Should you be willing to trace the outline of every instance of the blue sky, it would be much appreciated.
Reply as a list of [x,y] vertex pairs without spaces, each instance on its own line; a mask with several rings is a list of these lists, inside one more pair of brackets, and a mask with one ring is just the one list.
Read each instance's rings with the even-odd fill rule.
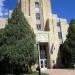
[[8,17],[8,10],[11,9],[15,8],[16,6],[16,0],[0,0],[0,17]]
[[[69,23],[71,19],[74,18],[75,18],[75,0],[51,0],[52,10],[52,11],[54,14],[58,14],[58,16],[62,18],[66,18],[68,21]],[[0,17],[7,17],[8,13],[7,15],[8,9],[12,9],[15,8],[16,4],[16,0],[0,0]]]
[[69,23],[71,19],[74,18],[75,18],[75,0],[51,0],[52,6],[52,12],[58,14],[59,17],[66,18],[68,21]]

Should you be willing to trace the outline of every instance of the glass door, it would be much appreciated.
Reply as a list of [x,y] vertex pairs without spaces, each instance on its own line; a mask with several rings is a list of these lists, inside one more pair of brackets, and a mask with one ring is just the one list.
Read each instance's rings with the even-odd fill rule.
[[47,59],[41,59],[41,68],[47,68]]

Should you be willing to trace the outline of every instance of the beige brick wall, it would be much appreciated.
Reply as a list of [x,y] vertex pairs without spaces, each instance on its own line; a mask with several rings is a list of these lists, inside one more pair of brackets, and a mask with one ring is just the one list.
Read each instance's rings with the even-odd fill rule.
[[[53,22],[52,20],[53,24],[52,23],[53,27],[53,31],[54,41],[54,48],[52,56],[51,54],[52,65],[55,64],[56,64],[57,59],[58,55],[59,45],[58,33],[57,28],[57,17],[58,19],[57,15],[53,15],[52,18]],[[53,64],[53,59],[55,62]]]
[[6,18],[0,18],[0,29],[5,28],[5,25],[8,24],[8,19]]
[[[35,40],[38,42],[39,39],[40,39],[40,43],[41,41],[44,42],[48,43],[48,48],[49,46],[48,50],[49,48],[48,53],[49,51],[48,56],[48,60],[49,68],[53,68],[51,67],[56,63],[58,55],[59,47],[59,43],[58,32],[57,28],[58,16],[53,14],[52,15],[51,6],[51,2],[50,4],[49,0],[40,0],[40,11],[41,19],[41,24],[42,28],[41,31],[38,32],[36,26],[36,21],[35,6],[35,1],[39,1],[39,0],[30,0],[30,14],[29,11],[29,0],[21,0],[21,7],[22,11],[24,14],[24,15],[28,21],[31,26],[31,28],[35,31],[33,32],[37,35],[40,33],[42,34],[38,36],[38,38],[40,38]],[[62,35],[62,37],[63,43],[66,39],[67,31],[69,26],[66,20],[67,19],[60,19],[60,23]],[[4,18],[1,18],[0,21],[0,28],[4,28],[5,26],[8,22],[8,20]],[[53,43],[54,45],[53,50],[53,54],[51,54],[51,47]],[[10,18],[11,15],[11,10],[9,16]],[[46,28],[49,30],[45,31],[45,29]],[[53,64],[53,59],[55,61]],[[37,36],[35,37],[37,38]],[[45,41],[42,41],[43,40]]]
[[62,34],[62,38],[63,42],[66,40],[66,36],[68,32],[68,30],[69,24],[68,24],[66,19],[60,19],[61,30]]
[[[43,31],[43,35],[45,33],[44,29],[45,31],[45,28],[47,28],[49,33],[48,32],[49,36],[48,34],[49,40],[48,38],[49,42],[48,40],[49,50],[49,58],[48,56],[49,60],[49,64],[52,65],[49,67],[53,67],[51,66],[56,63],[57,60],[59,47],[59,43],[58,32],[57,28],[58,16],[53,14],[52,15],[51,6],[51,2],[50,4],[49,0],[30,0],[30,17],[29,14],[29,0],[22,0],[21,3],[21,7],[22,11],[24,14],[24,15],[28,21],[34,31],[34,32],[37,36],[38,33],[36,33],[37,31],[36,25],[36,21],[35,6],[35,1],[40,1],[40,8],[41,22],[42,29],[41,30]],[[66,20],[61,19],[60,22],[62,35],[63,43],[65,41],[68,28],[68,25]],[[52,44],[54,44],[53,53],[52,55],[51,53],[51,48]],[[55,63],[53,63],[53,59],[55,62]],[[39,37],[40,39],[40,36]]]
[[42,19],[43,23],[43,27],[42,27],[44,31],[44,27],[46,26],[46,23],[52,13],[51,8],[51,3],[47,0],[41,0],[41,3],[42,7],[41,5],[42,9],[42,15],[43,21]]
[[[24,15],[27,19],[34,31],[35,30],[36,32],[36,20],[35,7],[35,1],[37,0],[31,0],[30,3],[30,17],[29,14],[29,0],[22,0],[21,3],[21,7],[22,11],[24,14]],[[40,10],[41,20],[42,30],[44,30],[46,23],[49,18],[49,17],[51,14],[51,6],[49,1],[45,0],[40,0]]]
[[30,16],[29,13],[29,0],[22,0],[21,3],[21,7],[22,11],[24,14],[24,15],[28,21],[34,31],[36,31],[36,26],[35,13],[35,0],[30,0]]

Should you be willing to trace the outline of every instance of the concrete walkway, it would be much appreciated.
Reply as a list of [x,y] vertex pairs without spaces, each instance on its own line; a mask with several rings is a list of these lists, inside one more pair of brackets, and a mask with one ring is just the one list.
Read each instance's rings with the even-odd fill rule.
[[50,69],[50,71],[49,69],[47,73],[49,73],[49,75],[75,75],[75,70],[71,70],[63,69]]

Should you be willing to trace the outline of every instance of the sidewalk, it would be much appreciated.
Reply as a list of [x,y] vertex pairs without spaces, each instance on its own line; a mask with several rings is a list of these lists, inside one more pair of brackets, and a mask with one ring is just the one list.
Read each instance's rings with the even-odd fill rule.
[[71,70],[63,69],[49,69],[48,71],[49,75],[75,75],[75,70]]

